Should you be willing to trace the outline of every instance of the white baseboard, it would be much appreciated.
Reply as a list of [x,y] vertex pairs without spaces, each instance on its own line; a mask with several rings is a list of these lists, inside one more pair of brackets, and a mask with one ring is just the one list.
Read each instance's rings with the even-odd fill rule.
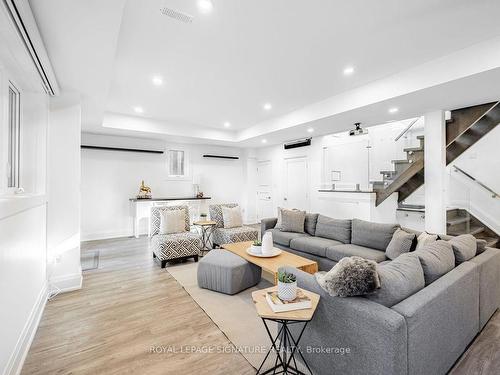
[[72,274],[53,277],[50,278],[49,283],[51,286],[55,286],[59,291],[59,293],[69,292],[71,291],[78,290],[82,288],[82,273],[80,268],[80,272]]
[[20,374],[25,360],[39,325],[48,297],[48,287],[46,282],[39,294],[27,321],[24,327],[14,350],[8,361],[3,373],[3,375],[16,375]]
[[[81,237],[81,241],[89,241],[106,239],[117,238],[128,237],[132,237],[134,233],[130,230],[126,230],[128,231],[108,231],[89,233],[82,233]],[[146,230],[144,233],[141,232],[140,234],[148,234]]]

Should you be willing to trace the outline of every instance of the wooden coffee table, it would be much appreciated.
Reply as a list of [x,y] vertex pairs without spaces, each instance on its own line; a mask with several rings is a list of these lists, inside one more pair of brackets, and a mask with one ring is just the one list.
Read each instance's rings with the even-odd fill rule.
[[246,251],[253,243],[253,241],[249,241],[245,242],[241,242],[225,244],[220,247],[236,254],[250,262],[260,267],[264,270],[273,274],[274,276],[274,284],[277,285],[278,270],[280,267],[287,266],[291,266],[311,274],[318,272],[318,264],[314,261],[308,259],[283,250],[279,256],[269,258],[257,257],[248,254]]

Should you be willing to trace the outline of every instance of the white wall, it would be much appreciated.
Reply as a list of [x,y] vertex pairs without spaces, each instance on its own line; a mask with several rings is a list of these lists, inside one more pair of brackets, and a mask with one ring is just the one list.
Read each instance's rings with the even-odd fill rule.
[[[47,212],[45,191],[46,157],[46,143],[48,100],[45,94],[33,91],[23,84],[23,73],[7,68],[2,59],[8,52],[2,38],[6,35],[0,35],[0,160],[1,166],[0,189],[4,194],[0,194],[0,358],[0,374],[16,373],[22,364],[38,325],[45,303],[47,295],[46,268],[46,216]],[[20,195],[6,194],[6,181],[4,173],[5,152],[7,136],[6,127],[6,80],[14,80],[21,93],[21,136],[20,165],[20,184],[27,193]],[[0,8],[0,23],[4,21]]]
[[[97,135],[83,133],[82,144],[88,144],[105,146],[156,149],[162,150],[170,146],[180,147],[188,152],[190,163],[190,177],[182,181],[167,179],[166,154],[153,154],[130,152],[81,149],[82,177],[82,240],[126,236],[132,235],[132,222],[130,198],[136,197],[142,179],[151,188],[154,197],[193,197],[192,174],[199,175],[201,179],[200,189],[207,196],[212,197],[211,203],[236,202],[246,208],[244,194],[245,179],[243,166],[247,161],[241,149],[206,145],[174,145],[159,141],[134,138]],[[215,154],[239,156],[239,160],[215,159],[203,158],[202,154]],[[139,232],[148,233],[143,222]]]
[[82,279],[80,261],[80,154],[81,109],[79,104],[59,104],[63,100],[59,98],[52,101],[49,117],[48,148],[48,211],[47,234],[48,262],[49,282],[63,292],[81,288]]

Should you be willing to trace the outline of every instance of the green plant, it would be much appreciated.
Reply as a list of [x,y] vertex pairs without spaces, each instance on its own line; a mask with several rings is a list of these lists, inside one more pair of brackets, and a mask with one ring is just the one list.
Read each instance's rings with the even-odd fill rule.
[[200,217],[206,218],[207,216],[207,214],[206,213],[202,213],[201,212]]
[[262,246],[262,242],[258,240],[255,240],[253,243],[254,246]]
[[292,283],[296,281],[296,277],[294,274],[282,271],[279,271],[278,274],[278,280],[283,283]]

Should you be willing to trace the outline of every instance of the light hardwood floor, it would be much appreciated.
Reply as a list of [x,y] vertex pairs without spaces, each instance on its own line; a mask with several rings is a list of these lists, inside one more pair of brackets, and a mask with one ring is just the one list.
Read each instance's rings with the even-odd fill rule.
[[[82,252],[100,250],[100,269],[84,272],[83,290],[60,295],[48,303],[23,369],[23,374],[254,374],[255,370],[238,352],[213,354],[180,352],[183,347],[213,348],[232,348],[231,343],[204,312],[166,270],[154,263],[147,247],[147,238],[134,239],[125,238],[102,241],[95,241],[82,244]],[[500,315],[498,311],[449,374],[456,375],[495,375],[500,373]],[[174,349],[178,352],[150,353],[151,347],[162,347]]]
[[[192,347],[216,351],[233,347],[227,338],[168,272],[154,263],[147,247],[147,238],[100,241],[83,244],[82,251],[101,250],[100,269],[84,272],[83,289],[58,296],[48,303],[23,369],[22,374],[254,374],[255,370],[240,353],[229,350],[229,354],[221,353],[186,353],[187,348]],[[160,353],[151,353],[151,347],[160,347]],[[162,347],[171,348],[161,354]]]

